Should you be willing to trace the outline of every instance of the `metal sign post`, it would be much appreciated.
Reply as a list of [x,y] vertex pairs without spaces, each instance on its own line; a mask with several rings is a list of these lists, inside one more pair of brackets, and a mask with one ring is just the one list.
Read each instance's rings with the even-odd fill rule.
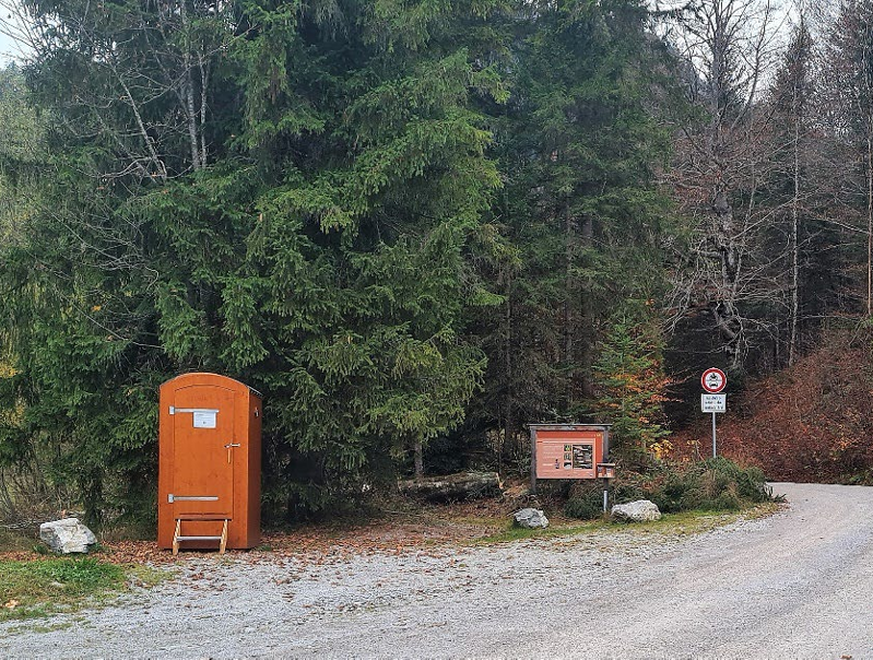
[[603,503],[603,511],[605,514],[608,510],[609,493],[608,495],[609,485],[609,480],[615,477],[616,463],[599,463],[598,462],[596,476],[604,480]]
[[712,443],[713,457],[717,456],[716,419],[716,414],[726,412],[726,394],[707,394],[701,394],[701,411],[705,413],[712,413]]
[[717,447],[716,424],[716,414],[714,411],[712,414],[712,454],[713,458],[717,458]]
[[712,454],[714,459],[717,455],[716,414],[726,412],[726,394],[719,394],[726,386],[727,380],[726,375],[722,370],[715,368],[709,368],[701,375],[701,383],[702,387],[705,391],[701,396],[701,409],[703,413],[712,413]]

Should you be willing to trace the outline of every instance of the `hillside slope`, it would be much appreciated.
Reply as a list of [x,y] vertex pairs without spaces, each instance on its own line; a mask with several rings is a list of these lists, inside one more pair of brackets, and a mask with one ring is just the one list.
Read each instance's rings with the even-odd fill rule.
[[[765,379],[749,383],[744,393],[729,397],[728,413],[719,416],[718,437],[719,453],[741,463],[760,465],[770,480],[807,482],[873,483],[873,362],[869,338],[847,335],[831,336],[820,349],[801,359],[792,367]],[[673,436],[678,454],[690,455],[696,448],[705,456],[712,450],[707,416],[696,426]]]

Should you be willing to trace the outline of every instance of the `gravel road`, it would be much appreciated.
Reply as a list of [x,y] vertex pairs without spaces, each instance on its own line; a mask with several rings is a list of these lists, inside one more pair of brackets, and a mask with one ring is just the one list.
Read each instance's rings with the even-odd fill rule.
[[873,488],[776,483],[775,490],[788,496],[790,507],[766,519],[740,522],[695,536],[667,536],[638,529],[539,541],[524,541],[495,546],[363,556],[311,565],[290,558],[264,562],[212,557],[191,560],[184,578],[129,596],[108,609],[52,618],[47,626],[73,624],[51,632],[14,631],[21,623],[0,625],[0,657],[247,657],[251,656],[364,657],[817,658],[873,658]]

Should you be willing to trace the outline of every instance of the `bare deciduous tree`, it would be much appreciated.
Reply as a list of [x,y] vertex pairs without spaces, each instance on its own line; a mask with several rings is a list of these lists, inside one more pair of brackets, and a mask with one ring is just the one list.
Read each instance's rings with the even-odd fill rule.
[[780,286],[770,273],[769,264],[755,253],[760,244],[759,235],[773,219],[774,210],[760,203],[759,191],[771,168],[771,113],[759,102],[778,53],[776,18],[770,0],[715,0],[674,11],[675,23],[669,36],[690,73],[686,87],[690,102],[705,115],[678,127],[677,160],[670,176],[684,212],[697,221],[697,233],[683,267],[677,270],[678,277],[672,303],[676,322],[692,310],[707,309],[730,369],[742,370],[751,330],[769,330],[773,322],[747,311],[778,294]]
[[0,30],[20,44],[21,53],[75,82],[75,93],[62,98],[45,89],[50,104],[63,103],[68,111],[63,116],[78,118],[67,127],[83,140],[106,144],[120,163],[111,176],[164,180],[177,173],[204,168],[209,162],[208,123],[211,75],[215,64],[236,37],[228,3],[214,0],[141,0],[115,8],[85,1],[48,5],[28,1],[0,0],[0,8],[7,17],[0,20]]

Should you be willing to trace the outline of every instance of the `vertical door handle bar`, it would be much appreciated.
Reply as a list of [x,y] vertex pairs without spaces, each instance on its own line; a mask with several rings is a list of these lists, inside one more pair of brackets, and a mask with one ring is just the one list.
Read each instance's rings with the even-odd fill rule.
[[239,447],[242,445],[239,443],[229,443],[224,446],[227,450],[227,461],[229,465],[232,462],[231,449],[235,447]]

